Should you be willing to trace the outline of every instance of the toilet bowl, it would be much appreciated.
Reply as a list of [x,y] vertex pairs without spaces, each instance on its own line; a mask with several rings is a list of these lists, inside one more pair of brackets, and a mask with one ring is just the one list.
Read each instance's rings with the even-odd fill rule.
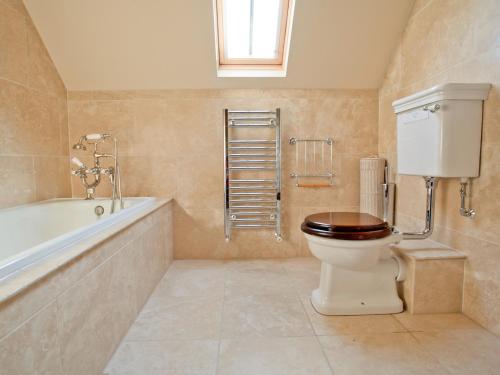
[[319,287],[312,292],[311,299],[312,305],[319,313],[327,315],[352,315],[397,313],[403,311],[403,304],[397,293],[396,279],[401,279],[402,271],[402,263],[391,253],[389,245],[399,242],[402,238],[400,234],[393,231],[387,223],[369,214],[345,212],[325,212],[311,215],[305,218],[301,228],[304,233],[312,254],[322,262]]

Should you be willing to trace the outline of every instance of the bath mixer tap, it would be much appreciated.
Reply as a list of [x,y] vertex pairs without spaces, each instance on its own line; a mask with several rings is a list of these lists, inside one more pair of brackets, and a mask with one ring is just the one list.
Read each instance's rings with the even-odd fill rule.
[[[120,170],[118,160],[117,139],[108,134],[89,134],[81,137],[77,143],[73,146],[73,149],[84,151],[88,149],[86,145],[93,145],[93,155],[94,166],[89,168],[82,162],[78,158],[74,157],[70,160],[79,168],[71,171],[72,174],[80,178],[82,184],[86,190],[86,199],[94,199],[95,191],[101,180],[101,176],[108,176],[112,186],[111,205],[111,213],[115,213],[115,208],[116,200],[119,200],[120,210],[124,208],[121,190]],[[105,142],[107,138],[112,138],[114,145],[114,150],[112,154],[106,153],[102,153],[98,151],[98,144]],[[105,167],[101,167],[101,159],[108,158],[113,159],[113,166]],[[89,179],[90,175],[93,178]]]

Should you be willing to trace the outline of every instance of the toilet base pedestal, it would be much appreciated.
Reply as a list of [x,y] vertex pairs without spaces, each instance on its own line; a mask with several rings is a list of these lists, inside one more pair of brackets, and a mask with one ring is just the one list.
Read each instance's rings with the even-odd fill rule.
[[323,262],[321,268],[320,286],[312,292],[311,302],[316,311],[324,315],[351,315],[384,314],[398,313],[403,311],[403,304],[397,293],[396,280],[398,273],[398,263],[393,259],[384,259],[368,270],[355,271],[338,268],[327,263]]

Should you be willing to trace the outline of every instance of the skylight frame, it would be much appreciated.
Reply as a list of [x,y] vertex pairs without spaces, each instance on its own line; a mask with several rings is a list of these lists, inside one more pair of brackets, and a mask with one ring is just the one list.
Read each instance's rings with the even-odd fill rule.
[[[259,71],[268,71],[277,70],[282,71],[286,69],[288,50],[293,13],[293,0],[281,0],[281,10],[279,26],[279,32],[277,52],[276,58],[230,58],[226,57],[225,48],[224,19],[223,4],[225,0],[214,0],[214,6],[216,33],[216,47],[218,67],[219,71],[224,70]],[[255,74],[248,74],[252,76]]]

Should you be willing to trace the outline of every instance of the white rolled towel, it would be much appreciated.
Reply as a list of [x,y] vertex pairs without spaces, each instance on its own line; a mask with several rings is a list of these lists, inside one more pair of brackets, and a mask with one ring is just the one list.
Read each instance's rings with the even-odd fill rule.
[[367,213],[382,218],[383,216],[382,190],[381,186],[384,182],[384,172],[386,164],[386,160],[384,158],[374,157],[369,157],[360,159],[360,212]]

